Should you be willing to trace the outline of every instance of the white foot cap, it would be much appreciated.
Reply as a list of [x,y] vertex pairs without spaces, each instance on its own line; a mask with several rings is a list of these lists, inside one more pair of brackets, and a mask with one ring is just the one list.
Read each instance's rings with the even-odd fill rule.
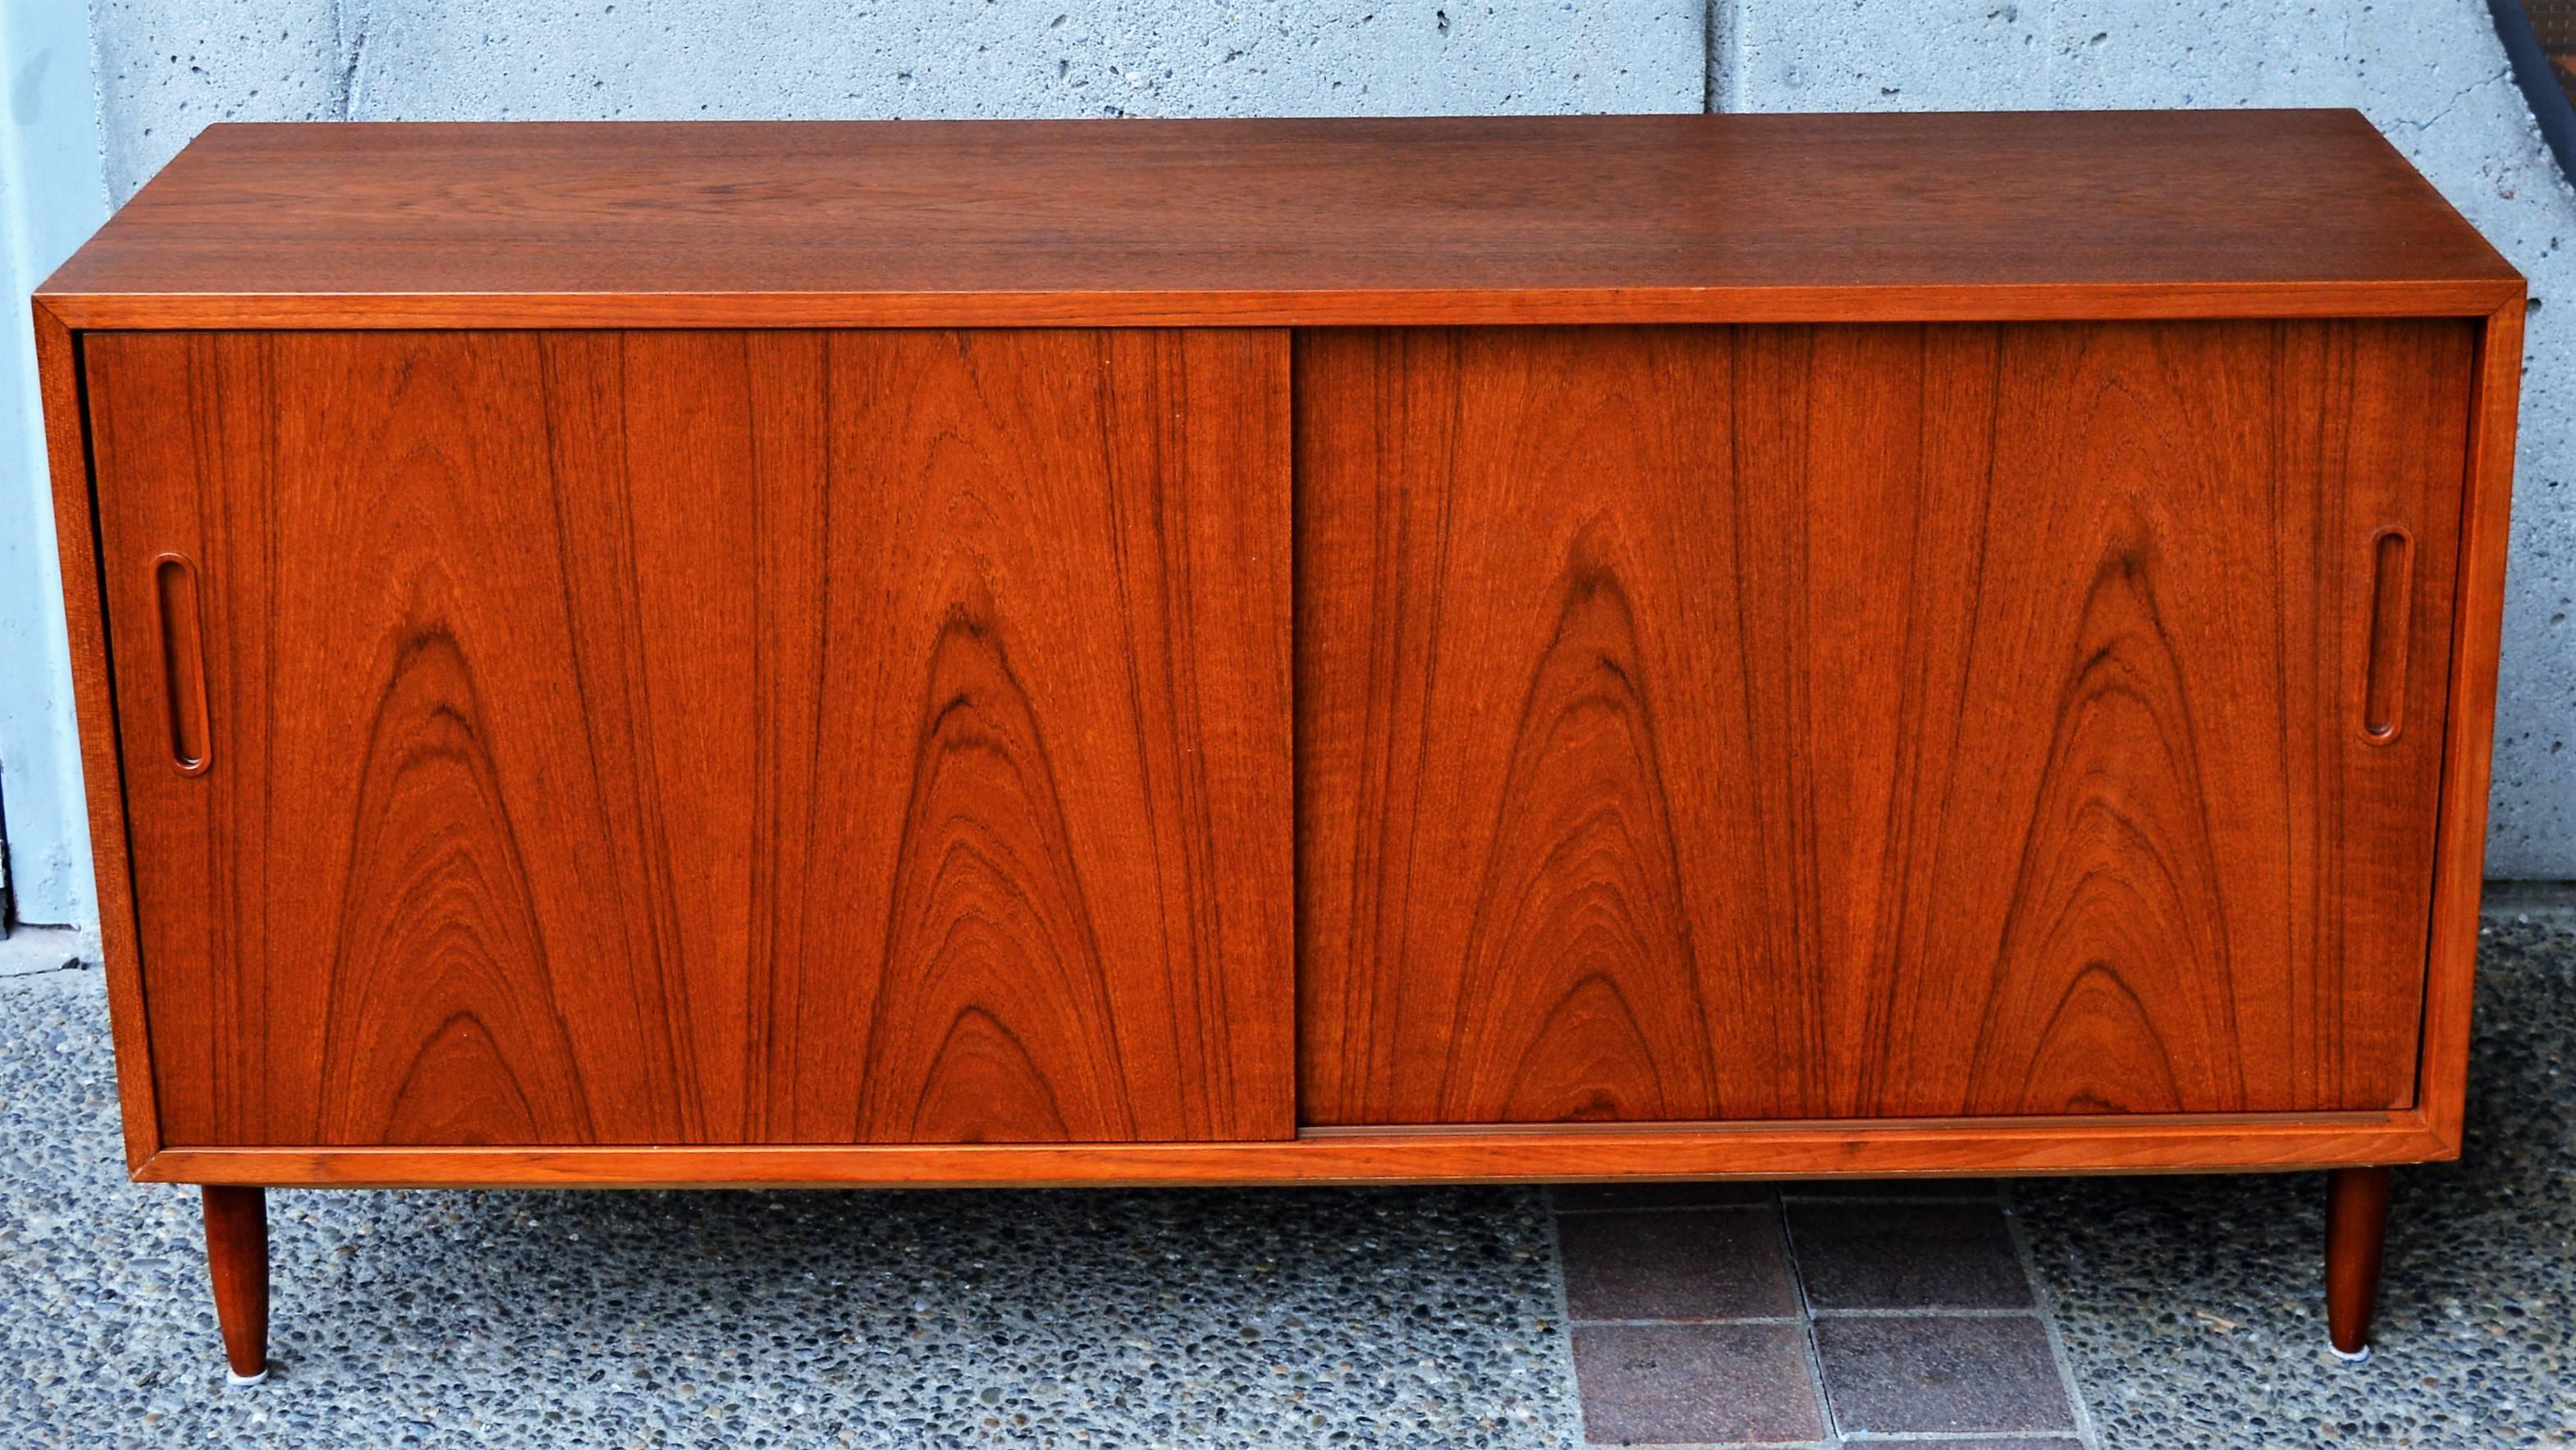
[[264,1366],[258,1373],[246,1377],[227,1369],[226,1374],[227,1384],[234,1387],[244,1387],[253,1386],[263,1383],[268,1376],[268,1369]]
[[2358,1351],[2346,1352],[2330,1343],[2328,1348],[2339,1359],[2348,1364],[2357,1365],[2367,1362],[2371,1357],[2371,1347],[2366,1344]]

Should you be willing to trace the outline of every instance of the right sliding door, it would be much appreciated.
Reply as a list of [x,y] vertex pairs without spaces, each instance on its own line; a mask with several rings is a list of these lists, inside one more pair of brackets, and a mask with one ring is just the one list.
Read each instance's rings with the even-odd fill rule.
[[1300,1118],[1311,1125],[2281,1111],[2402,1108],[2413,1098],[2473,339],[2466,320],[1305,331],[1295,345]]

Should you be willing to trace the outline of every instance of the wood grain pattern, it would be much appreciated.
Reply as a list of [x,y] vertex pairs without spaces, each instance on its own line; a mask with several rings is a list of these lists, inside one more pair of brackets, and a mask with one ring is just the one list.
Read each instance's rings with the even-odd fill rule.
[[47,300],[60,315],[95,330],[702,329],[1321,327],[1401,325],[1519,325],[1832,323],[1857,319],[1899,323],[2116,319],[2235,319],[2477,316],[2520,293],[2513,284],[2483,279],[2321,283],[2314,282],[1894,285],[1864,292],[1837,285],[1718,288],[1550,288],[1461,294],[1430,289],[1153,294],[1124,292],[735,294],[729,293],[402,294],[265,294],[249,297],[184,294],[58,294]]
[[209,1275],[228,1366],[236,1383],[256,1381],[266,1375],[270,1285],[269,1244],[265,1192],[262,1187],[207,1184],[201,1195]]
[[2412,1102],[2441,747],[2426,729],[2375,742],[2364,728],[2377,532],[2399,526],[2417,543],[2406,698],[2443,698],[2472,340],[2462,322],[1315,333],[1301,340],[1298,380],[1301,1114],[1316,1124],[2404,1109]]
[[1243,1184],[1748,1178],[2293,1170],[2341,1164],[2418,1162],[2453,1157],[2418,1109],[2398,1113],[1954,1120],[1788,1121],[1654,1126],[1542,1125],[1478,1130],[1311,1130],[1291,1140],[1232,1143],[520,1148],[170,1148],[143,1165],[146,1181],[293,1184],[340,1187],[431,1186],[890,1186]]
[[2519,394],[2523,365],[2525,304],[2519,299],[2484,318],[2478,334],[2471,427],[2464,472],[2455,616],[2445,717],[2442,793],[2419,1073],[2420,1097],[2449,1146],[2446,1157],[2458,1157],[2463,1139],[2501,631],[2505,597]]
[[2521,295],[2516,274],[2356,112],[2199,112],[1928,115],[1741,115],[1011,122],[215,125],[200,135],[41,290],[74,327],[892,326],[1637,322],[2483,313]]
[[112,632],[150,620],[150,558],[173,548],[200,562],[216,765],[196,778],[169,769],[156,657],[117,651],[145,977],[164,1137],[171,1144],[512,1144],[1095,1140],[1280,1137],[1290,1130],[1286,338],[1215,331],[974,334],[137,334],[92,337],[88,362]]
[[153,1088],[155,1069],[144,1006],[139,933],[135,914],[118,739],[118,713],[109,661],[79,339],[41,304],[33,308],[35,340],[69,648],[105,977],[116,1061],[123,1144],[129,1170],[136,1170],[163,1146]]
[[2386,1166],[2338,1168],[2329,1175],[2326,1221],[2326,1267],[2329,1337],[2333,1349],[2348,1360],[2365,1356],[2381,1277],[2392,1177]]

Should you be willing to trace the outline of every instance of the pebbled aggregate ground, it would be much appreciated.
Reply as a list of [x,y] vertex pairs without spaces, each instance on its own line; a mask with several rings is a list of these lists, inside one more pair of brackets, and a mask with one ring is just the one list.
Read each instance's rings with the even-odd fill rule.
[[225,1388],[192,1189],[125,1181],[99,975],[72,971],[0,989],[0,1444],[15,1446],[904,1446],[1553,1446],[1578,1442],[1547,1207],[1537,1190],[1297,1190],[1254,1192],[272,1192],[273,1372],[264,1386]]
[[[0,1445],[385,1446],[1564,1446],[1580,1443],[1552,1226],[1541,1194],[1520,1189],[985,1193],[273,1193],[275,1373],[264,1387],[224,1388],[192,1190],[125,1181],[99,974],[75,969],[0,982]],[[2103,1446],[2576,1446],[2576,923],[2561,912],[2486,927],[2466,1161],[2399,1172],[2375,1358],[2356,1369],[2327,1354],[2321,1317],[2321,1176],[2039,1180],[2007,1190]]]

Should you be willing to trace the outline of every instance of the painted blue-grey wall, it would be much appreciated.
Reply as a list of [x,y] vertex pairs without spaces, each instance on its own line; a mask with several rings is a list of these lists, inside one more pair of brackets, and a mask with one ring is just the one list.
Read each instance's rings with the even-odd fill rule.
[[[2576,198],[2548,161],[2479,0],[1719,0],[1541,0],[1530,4],[1305,0],[1205,5],[1176,0],[581,0],[93,0],[99,167],[121,200],[204,125],[217,119],[1141,115],[1924,108],[2353,104],[2362,107],[2535,281],[2490,867],[2497,876],[2576,879],[2576,605],[2576,285],[2561,240],[2576,238]],[[42,554],[43,543],[0,491],[0,561]],[[0,698],[59,666],[0,653]],[[56,685],[28,693],[48,719],[63,713]]]
[[0,839],[7,843],[8,887],[21,919],[94,929],[95,917],[48,486],[33,380],[34,362],[26,299],[30,289],[105,218],[106,201],[89,29],[81,6],[57,0],[0,0],[0,84],[6,87],[6,123],[0,134],[0,343]]

